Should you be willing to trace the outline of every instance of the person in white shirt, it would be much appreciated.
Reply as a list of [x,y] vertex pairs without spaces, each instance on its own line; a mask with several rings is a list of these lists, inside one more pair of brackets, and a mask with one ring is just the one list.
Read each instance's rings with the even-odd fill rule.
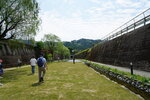
[[30,61],[32,74],[36,73],[35,72],[35,68],[37,61],[34,56],[33,56]]
[[18,67],[21,67],[22,63],[21,65],[22,61],[18,58],[18,59],[17,63],[18,61]]

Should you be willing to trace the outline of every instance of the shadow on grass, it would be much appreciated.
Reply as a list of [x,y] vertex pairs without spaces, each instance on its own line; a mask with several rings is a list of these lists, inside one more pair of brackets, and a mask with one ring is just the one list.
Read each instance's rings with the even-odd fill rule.
[[3,74],[3,78],[1,80],[0,78],[0,82],[4,84],[5,83],[7,83],[13,81],[17,81],[18,80],[20,76],[28,74],[27,73],[27,71],[25,70],[11,70],[7,71]]
[[31,73],[26,76],[28,76],[35,75]]
[[38,82],[37,83],[33,83],[32,86],[34,87],[39,86],[43,83]]

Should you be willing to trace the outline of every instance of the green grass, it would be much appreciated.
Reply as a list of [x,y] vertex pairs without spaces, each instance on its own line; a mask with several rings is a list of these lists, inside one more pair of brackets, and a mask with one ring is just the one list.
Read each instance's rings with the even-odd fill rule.
[[107,79],[101,75],[96,73],[96,72],[82,63],[79,63],[73,64],[70,62],[56,62],[58,63],[54,63],[48,64],[49,68],[46,74],[45,79],[45,83],[39,84],[38,83],[37,70],[35,75],[30,75],[31,71],[30,67],[20,68],[5,71],[4,78],[0,80],[0,82],[4,84],[4,85],[0,87],[0,100],[141,100],[140,98],[132,93],[128,90],[121,87],[121,85],[115,83]]

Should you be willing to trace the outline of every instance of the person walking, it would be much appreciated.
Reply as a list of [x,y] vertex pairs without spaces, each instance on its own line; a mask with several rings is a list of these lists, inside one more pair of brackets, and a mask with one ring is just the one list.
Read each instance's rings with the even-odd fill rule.
[[37,60],[38,67],[39,81],[40,82],[44,82],[44,78],[46,71],[47,68],[48,70],[46,60],[43,56],[44,55],[40,55],[40,56]]
[[[0,79],[3,78],[2,76],[4,72],[3,69],[3,65],[2,64],[3,60],[1,58],[0,60]],[[2,82],[1,84],[0,82],[0,86],[3,86]]]
[[30,60],[31,70],[33,75],[35,72],[35,68],[37,61],[33,55],[32,58]]
[[3,65],[2,64],[3,60],[1,58],[0,61],[0,76],[3,75],[4,71],[3,70]]
[[18,62],[17,60],[18,64],[18,67],[22,67],[21,66],[22,61],[18,58]]
[[75,55],[73,55],[73,64],[75,64]]

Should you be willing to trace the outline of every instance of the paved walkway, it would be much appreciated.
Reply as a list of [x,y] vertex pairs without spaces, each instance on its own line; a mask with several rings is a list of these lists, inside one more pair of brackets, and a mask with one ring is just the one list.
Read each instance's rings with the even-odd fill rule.
[[[107,66],[111,68],[117,69],[121,71],[127,72],[131,72],[129,68],[122,67],[110,65],[109,64],[105,64],[96,62],[92,62],[100,65],[102,65]],[[137,70],[133,70],[133,73],[139,75],[150,78],[150,72],[143,71]]]
[[5,67],[4,71],[7,70],[11,70],[19,68],[29,67],[31,65],[24,65],[20,67],[18,67],[6,68]]
[[[83,61],[77,60],[74,61],[77,62],[81,62]],[[73,62],[73,60],[68,60],[68,62]]]
[[[127,72],[131,72],[132,71],[128,68],[116,66],[107,64],[100,63],[96,62],[92,62],[100,65],[102,65],[112,68],[117,69],[121,71]],[[133,73],[139,75],[150,78],[150,72],[143,71],[137,70],[133,70]],[[77,62],[81,62],[83,61],[77,60],[74,61]],[[73,62],[73,60],[68,60],[68,62]]]

